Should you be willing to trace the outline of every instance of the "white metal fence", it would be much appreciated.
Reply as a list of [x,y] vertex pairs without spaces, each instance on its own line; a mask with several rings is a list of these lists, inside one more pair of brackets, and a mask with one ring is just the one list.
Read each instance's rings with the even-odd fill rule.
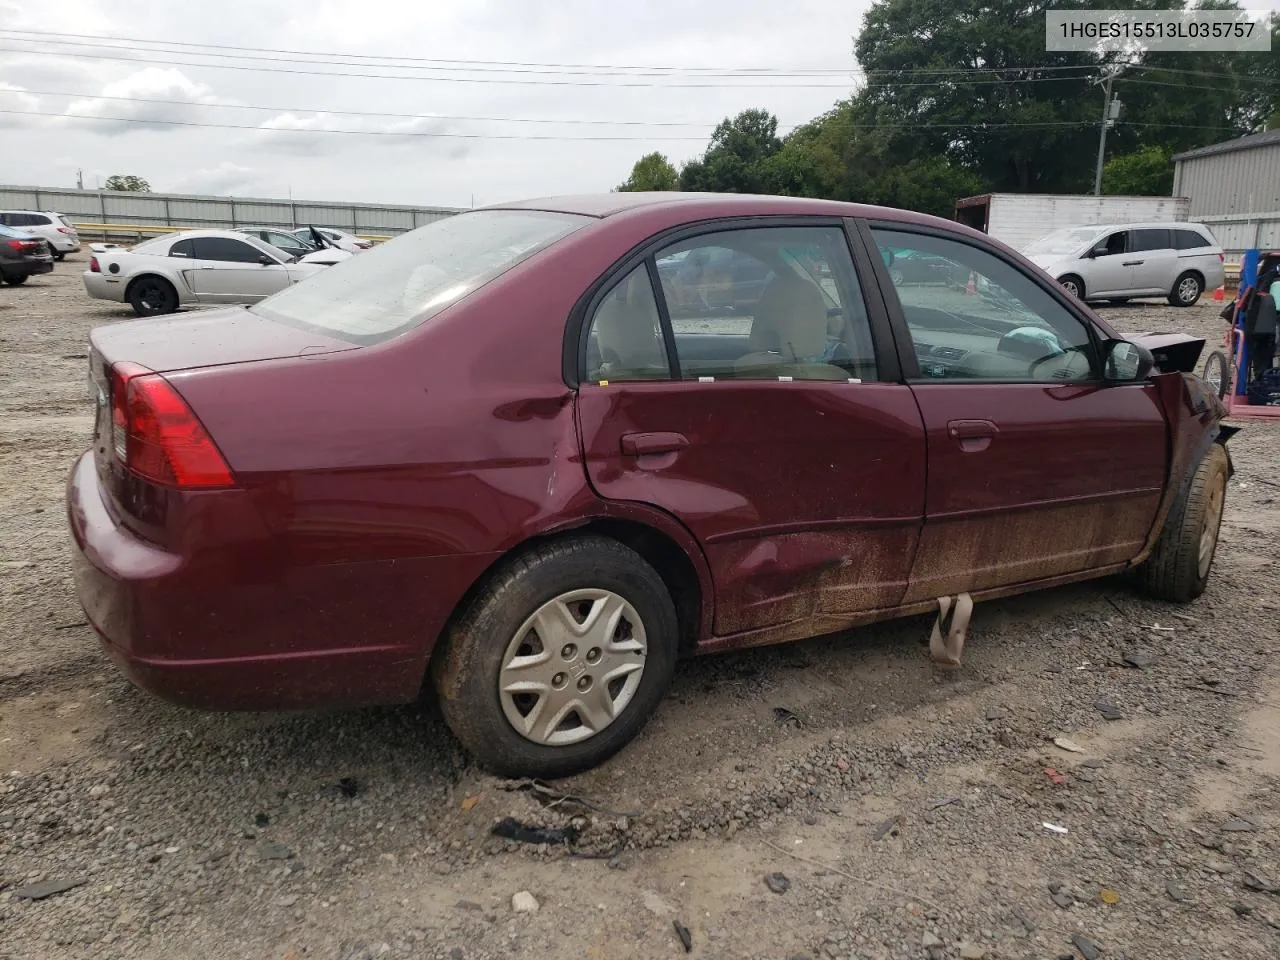
[[[391,236],[460,212],[458,208],[377,205],[371,204],[106,191],[0,185],[0,209],[55,211],[80,224],[113,224],[141,228],[146,226],[225,229],[241,226],[290,227],[313,225],[340,229],[361,235]],[[91,229],[83,231],[90,237],[104,232]],[[145,233],[145,229],[123,231]]]

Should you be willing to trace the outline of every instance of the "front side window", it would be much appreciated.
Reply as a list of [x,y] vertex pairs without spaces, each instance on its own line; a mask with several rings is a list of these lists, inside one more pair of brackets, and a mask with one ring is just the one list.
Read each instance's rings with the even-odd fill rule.
[[418,228],[331,267],[301,283],[289,287],[249,308],[252,312],[277,321],[363,344],[381,342],[420,324],[524,260],[589,223],[593,218],[573,214],[512,210],[487,210],[451,215]]
[[1124,254],[1131,249],[1129,231],[1122,231],[1111,234],[1094,247],[1099,256],[1108,256]]
[[221,237],[203,237],[194,239],[194,252],[197,259],[224,262],[247,263],[259,263],[264,252],[249,244],[238,240]]
[[586,367],[586,380],[599,382],[668,379],[672,375],[664,342],[659,311],[646,266],[643,262],[610,288],[593,313],[588,333]]
[[825,226],[748,228],[698,236],[674,243],[656,253],[656,265],[671,318],[678,364],[684,378],[871,380],[877,375],[869,323],[843,229]]
[[[1093,379],[1097,368],[1095,351],[1088,327],[1028,274],[987,251],[963,242],[941,237],[875,228],[871,233],[889,264],[889,272],[910,334],[923,378],[945,380],[1079,381]],[[928,281],[909,280],[905,271],[893,269],[908,253],[907,260],[926,260],[935,267]]]

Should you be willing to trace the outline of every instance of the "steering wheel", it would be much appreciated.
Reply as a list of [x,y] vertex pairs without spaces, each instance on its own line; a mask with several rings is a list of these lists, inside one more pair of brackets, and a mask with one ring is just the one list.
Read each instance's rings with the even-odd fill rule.
[[[1088,346],[1078,346],[1074,345],[1065,347],[1059,351],[1036,359],[1029,366],[1029,376],[1035,380],[1041,379],[1037,374],[1038,367],[1049,361],[1077,354],[1087,357]],[[1071,366],[1071,360],[1068,360],[1064,369],[1070,370]]]

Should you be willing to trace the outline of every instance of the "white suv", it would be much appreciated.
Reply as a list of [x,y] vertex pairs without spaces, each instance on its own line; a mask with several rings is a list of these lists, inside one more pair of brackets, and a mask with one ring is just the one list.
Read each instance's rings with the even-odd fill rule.
[[74,253],[80,251],[80,241],[77,231],[70,221],[60,214],[55,212],[17,211],[0,211],[0,224],[24,231],[47,240],[57,260],[62,261],[68,253]]
[[1224,251],[1204,225],[1186,222],[1166,222],[1073,227],[1061,229],[1028,246],[1023,252],[1032,261],[1051,274],[1072,294],[1084,300],[1106,300],[1120,304],[1133,297],[1163,296],[1173,306],[1192,306],[1205,290],[1215,290],[1224,283]]

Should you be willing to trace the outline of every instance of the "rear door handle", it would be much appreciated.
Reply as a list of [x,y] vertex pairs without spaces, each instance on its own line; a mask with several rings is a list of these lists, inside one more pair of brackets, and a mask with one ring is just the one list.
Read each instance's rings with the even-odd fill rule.
[[688,446],[688,439],[683,434],[668,432],[626,434],[621,437],[621,448],[624,455],[637,457],[675,452]]
[[958,442],[962,450],[966,452],[979,452],[986,449],[999,431],[998,427],[993,422],[985,420],[955,420],[949,422],[947,426],[949,436]]
[[1144,260],[1139,260],[1135,261],[1128,261],[1122,262],[1122,265],[1127,266],[1142,265],[1144,262]]

